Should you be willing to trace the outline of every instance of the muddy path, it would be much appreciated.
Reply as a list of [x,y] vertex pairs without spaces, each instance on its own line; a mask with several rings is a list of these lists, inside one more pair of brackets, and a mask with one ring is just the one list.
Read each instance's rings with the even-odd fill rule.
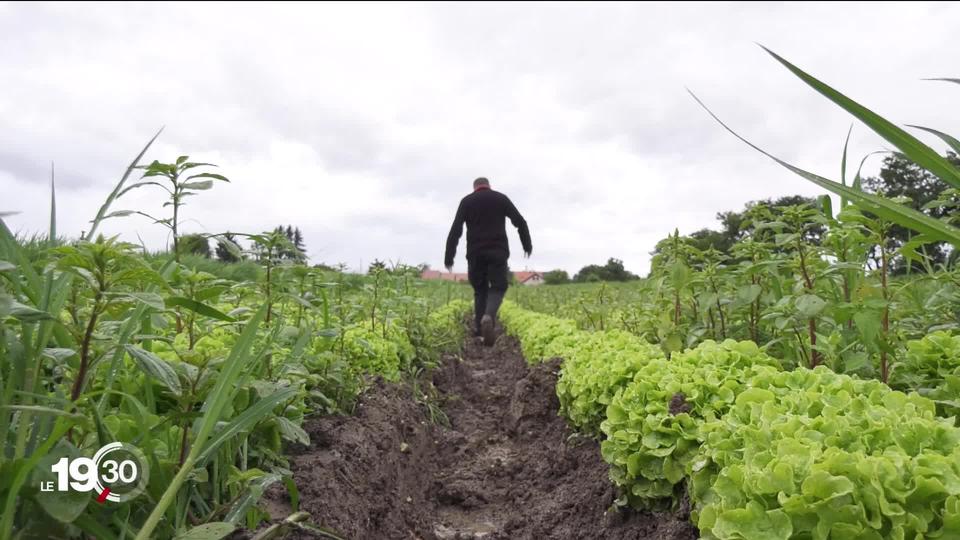
[[[449,427],[429,423],[425,407],[415,402],[411,386],[379,384],[365,394],[354,416],[321,418],[306,425],[313,444],[290,459],[300,492],[302,509],[311,513],[312,521],[351,539],[457,540],[462,539],[695,539],[697,531],[685,520],[674,515],[609,510],[615,495],[596,441],[574,436],[557,412],[558,404],[554,389],[558,360],[528,369],[515,339],[501,335],[495,346],[489,349],[470,339],[461,355],[448,357],[432,377],[439,403],[449,419]],[[278,490],[270,493],[273,503],[282,505],[285,496]]]

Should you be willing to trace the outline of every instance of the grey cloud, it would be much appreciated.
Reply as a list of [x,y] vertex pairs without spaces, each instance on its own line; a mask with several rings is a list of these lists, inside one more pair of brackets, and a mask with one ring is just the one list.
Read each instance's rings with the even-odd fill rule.
[[[42,197],[50,160],[55,160],[62,192],[63,230],[78,233],[133,156],[161,124],[168,127],[148,159],[168,159],[177,153],[211,156],[235,182],[191,202],[191,227],[256,230],[291,221],[305,232],[312,254],[320,260],[352,264],[377,258],[439,264],[443,239],[456,204],[475,176],[484,175],[513,198],[530,221],[538,254],[521,264],[559,266],[570,270],[615,255],[642,271],[656,239],[678,227],[683,233],[714,224],[714,215],[752,199],[819,191],[738,142],[696,105],[683,88],[690,87],[738,131],[778,155],[813,171],[836,177],[842,140],[852,119],[792,76],[752,44],[759,40],[893,120],[950,129],[960,121],[954,90],[917,82],[920,77],[949,74],[960,58],[953,44],[960,8],[949,4],[696,4],[590,4],[220,5],[0,4],[0,119],[0,189],[22,210],[15,227],[44,229]],[[147,224],[125,220],[108,228],[160,248],[165,238]],[[885,144],[857,125],[850,155],[860,156]],[[144,194],[125,203],[158,205],[155,196]]]

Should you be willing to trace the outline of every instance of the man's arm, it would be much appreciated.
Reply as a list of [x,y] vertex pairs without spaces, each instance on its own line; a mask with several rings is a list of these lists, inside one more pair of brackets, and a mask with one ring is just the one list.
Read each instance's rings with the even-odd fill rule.
[[453,265],[457,246],[462,233],[465,217],[463,200],[458,207],[454,221],[447,237],[444,261],[445,267],[449,270]]
[[506,214],[510,221],[518,230],[524,253],[529,256],[532,252],[532,244],[527,223],[511,201],[507,197],[507,210]]

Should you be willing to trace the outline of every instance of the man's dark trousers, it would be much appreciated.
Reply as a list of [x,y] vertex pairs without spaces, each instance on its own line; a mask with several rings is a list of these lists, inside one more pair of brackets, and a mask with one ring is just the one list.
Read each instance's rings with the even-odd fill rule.
[[483,314],[489,315],[496,322],[496,315],[505,295],[508,285],[508,270],[507,259],[483,254],[468,258],[468,279],[474,290],[475,300],[475,329],[479,333]]

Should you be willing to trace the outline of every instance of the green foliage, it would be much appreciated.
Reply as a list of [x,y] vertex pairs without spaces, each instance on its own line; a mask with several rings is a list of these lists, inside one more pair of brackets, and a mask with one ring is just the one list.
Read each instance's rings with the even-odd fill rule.
[[960,432],[947,420],[935,416],[933,402],[918,396],[893,391],[878,381],[862,381],[821,368],[812,371],[801,368],[793,372],[761,371],[750,382],[751,388],[740,393],[734,406],[725,414],[700,428],[704,441],[690,468],[696,521],[705,539],[752,538],[762,530],[764,538],[884,538],[951,537],[959,533],[960,455],[956,450]]
[[230,182],[225,176],[216,173],[196,171],[209,167],[217,167],[211,163],[189,162],[189,156],[181,156],[173,163],[162,163],[156,160],[145,166],[132,166],[132,168],[140,169],[144,171],[140,181],[125,187],[115,194],[118,199],[132,190],[148,186],[158,187],[168,194],[169,200],[162,206],[171,208],[171,216],[167,218],[157,218],[141,211],[127,210],[114,212],[102,218],[121,217],[137,214],[148,218],[170,230],[173,240],[173,251],[176,261],[180,260],[181,250],[179,246],[180,236],[181,208],[187,204],[185,199],[212,188],[215,181]]
[[[937,408],[955,403],[935,402],[915,393],[903,394],[876,380],[862,380],[824,368],[781,371],[778,361],[766,355],[752,342],[706,341],[667,360],[641,350],[618,356],[631,347],[632,335],[607,331],[555,333],[559,321],[506,303],[504,322],[510,332],[536,344],[542,354],[565,356],[558,388],[565,415],[575,424],[590,429],[583,417],[596,415],[595,403],[613,395],[600,426],[606,438],[601,444],[604,457],[611,465],[611,478],[623,488],[623,501],[647,507],[678,502],[686,490],[693,508],[692,516],[704,539],[952,538],[960,532],[960,432],[953,419],[937,416]],[[945,332],[937,332],[909,344],[907,357],[894,372],[895,385],[919,385],[924,394],[955,393],[954,387],[939,385],[953,377],[960,341]],[[623,383],[622,374],[631,372],[633,380]],[[541,332],[551,336],[545,345]],[[579,403],[578,396],[591,396]]]
[[915,390],[922,395],[934,400],[941,415],[960,418],[960,338],[945,331],[938,331],[927,335],[920,339],[907,342],[903,361],[894,366],[891,382],[891,386],[900,390]]
[[576,325],[571,321],[549,317],[543,317],[538,314],[522,309],[517,309],[508,302],[504,302],[500,310],[499,317],[506,329],[520,340],[523,354],[528,362],[539,362],[550,358],[547,354],[547,347],[558,337],[576,332]]
[[663,358],[663,350],[621,330],[609,330],[590,333],[580,332],[555,339],[547,349],[547,355],[565,358],[557,386],[557,392],[561,406],[561,413],[566,415],[572,423],[589,433],[599,434],[601,421],[606,417],[606,409],[620,390],[632,381],[637,371],[649,361]]
[[[948,205],[935,204],[949,187],[946,183],[900,154],[894,153],[885,157],[877,177],[863,177],[862,184],[865,191],[892,198],[902,198],[906,206],[937,219],[949,218],[953,212]],[[949,249],[946,244],[938,241],[922,245],[932,264],[942,264],[946,262]],[[900,247],[910,241],[915,234],[900,225],[895,225],[891,230],[890,237]],[[907,271],[907,261],[899,257],[894,263],[892,273],[901,274]],[[955,153],[947,152],[947,159],[956,166],[960,166],[960,160]],[[915,261],[913,270],[921,270],[921,265]]]
[[[279,481],[295,491],[284,455],[286,445],[310,443],[303,425],[308,415],[349,412],[357,396],[377,375],[393,380],[437,363],[440,353],[460,347],[465,292],[418,281],[407,274],[369,278],[304,266],[283,258],[283,250],[294,244],[284,234],[238,235],[253,239],[258,260],[229,264],[195,255],[183,255],[179,264],[166,254],[142,254],[136,247],[113,238],[94,237],[76,242],[15,238],[0,219],[0,427],[1,504],[0,537],[114,537],[169,538],[225,533],[241,526],[253,530],[268,516],[258,505],[266,488]],[[118,505],[94,505],[87,494],[52,495],[36,491],[42,472],[61,455],[90,456],[96,449],[113,440],[138,446],[149,459],[150,475],[145,495]],[[131,188],[154,184],[152,178],[165,177],[182,197],[207,186],[207,175],[183,179],[189,164],[184,157],[172,165],[152,164],[140,184],[124,185],[141,157],[137,157],[100,211],[94,225],[108,217],[128,214],[108,211],[111,203]],[[178,238],[185,252],[189,237]]]
[[572,329],[569,321],[520,309],[510,301],[501,307],[501,317],[510,332],[520,336],[522,346],[535,354],[535,344],[545,343],[539,358],[560,358],[564,361],[557,385],[557,393],[560,403],[560,412],[581,430],[594,435],[599,434],[600,424],[605,417],[606,409],[617,392],[631,381],[638,369],[652,359],[663,358],[660,348],[622,330],[587,332]]

